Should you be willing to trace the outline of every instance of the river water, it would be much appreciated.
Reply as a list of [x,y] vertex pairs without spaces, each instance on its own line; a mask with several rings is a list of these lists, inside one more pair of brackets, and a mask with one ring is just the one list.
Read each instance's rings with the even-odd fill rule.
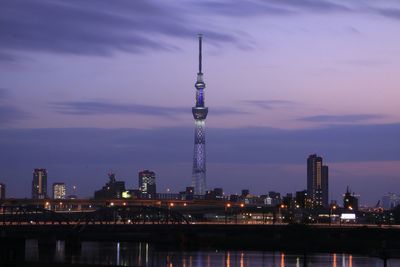
[[[310,254],[306,256],[307,265],[304,265],[304,256],[300,255],[281,252],[234,250],[168,250],[164,248],[159,248],[154,245],[147,243],[103,242],[83,242],[81,249],[74,251],[66,251],[64,241],[57,241],[55,249],[39,250],[38,245],[36,240],[28,240],[26,243],[26,253],[25,257],[27,261],[45,261],[69,263],[92,264],[97,264],[119,266],[165,266],[172,267],[177,266],[190,267],[213,266],[230,267],[254,267],[258,266],[273,267],[323,267],[327,266],[336,267],[379,267],[384,266],[382,260],[377,258],[361,255],[326,253],[318,253]],[[391,267],[400,266],[400,259],[388,259],[387,266]]]

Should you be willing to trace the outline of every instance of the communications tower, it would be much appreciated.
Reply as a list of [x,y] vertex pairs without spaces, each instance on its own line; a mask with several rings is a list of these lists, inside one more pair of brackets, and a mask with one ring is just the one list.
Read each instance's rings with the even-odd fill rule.
[[197,74],[197,80],[195,84],[196,92],[196,105],[192,108],[192,112],[195,122],[194,145],[193,167],[192,174],[192,185],[195,191],[195,194],[204,195],[206,186],[206,166],[205,133],[205,120],[208,113],[208,109],[205,105],[205,99],[204,90],[206,86],[203,80],[202,65],[202,36],[203,35],[199,34],[199,70]]

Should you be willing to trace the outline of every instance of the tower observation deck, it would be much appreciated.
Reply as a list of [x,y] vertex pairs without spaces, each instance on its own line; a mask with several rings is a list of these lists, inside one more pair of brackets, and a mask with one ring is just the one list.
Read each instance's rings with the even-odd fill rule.
[[206,86],[203,80],[202,65],[202,36],[200,33],[199,38],[199,70],[197,74],[197,80],[195,84],[196,92],[196,105],[192,109],[192,113],[195,121],[194,144],[193,168],[192,173],[192,185],[195,191],[195,194],[199,194],[203,195],[205,193],[206,183],[206,161],[205,138],[205,120],[208,113],[208,109],[205,105],[205,99],[204,90]]

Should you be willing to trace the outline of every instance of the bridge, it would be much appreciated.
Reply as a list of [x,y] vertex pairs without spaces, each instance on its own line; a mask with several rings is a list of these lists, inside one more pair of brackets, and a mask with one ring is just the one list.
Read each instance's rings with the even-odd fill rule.
[[36,206],[20,206],[2,206],[0,209],[0,221],[3,226],[12,225],[52,225],[56,224],[61,225],[73,225],[74,227],[99,224],[143,224],[147,223],[158,224],[180,224],[184,223],[188,224],[189,222],[182,214],[175,210],[150,206],[138,206],[136,205],[103,207],[99,209],[81,212],[70,212],[66,213],[53,211],[48,209]]
[[[0,251],[5,251],[6,255],[13,255],[22,258],[26,239],[38,239],[39,249],[54,248],[57,240],[64,240],[66,249],[80,249],[82,241],[112,241],[147,242],[170,246],[184,246],[193,247],[269,250],[285,250],[298,251],[302,253],[317,251],[371,253],[375,250],[400,249],[400,228],[395,226],[320,224],[307,225],[303,224],[289,224],[279,223],[280,208],[234,205],[221,202],[207,206],[204,202],[168,201],[164,202],[150,201],[139,202],[111,201],[107,203],[88,202],[65,202],[69,205],[81,203],[86,208],[67,210],[57,210],[56,203],[46,204],[47,200],[40,200],[36,203],[28,202],[18,205],[8,202],[0,205]],[[247,216],[254,217],[255,213],[261,219],[241,219]],[[203,217],[207,213],[219,218],[208,219]],[[395,252],[395,256],[399,257],[400,253]],[[8,249],[14,251],[7,254]]]
[[96,210],[81,212],[57,212],[34,206],[3,206],[0,213],[0,260],[10,260],[23,259],[25,251],[25,239],[34,239],[38,240],[38,247],[45,255],[47,250],[55,250],[57,240],[64,240],[66,250],[80,251],[82,242],[86,241],[147,242],[174,249],[181,247],[193,247],[223,249],[241,249],[293,251],[303,254],[314,252],[339,252],[373,254],[382,257],[400,257],[400,228],[396,226],[385,227],[354,225],[320,225],[280,224],[251,224],[233,221],[211,222],[194,222],[178,211],[172,208],[130,205],[104,207]]

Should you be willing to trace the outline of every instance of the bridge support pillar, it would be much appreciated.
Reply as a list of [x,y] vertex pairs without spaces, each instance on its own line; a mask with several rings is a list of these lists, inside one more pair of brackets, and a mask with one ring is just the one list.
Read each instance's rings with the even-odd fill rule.
[[[81,252],[82,244],[80,237],[76,234],[71,234],[73,235],[68,235],[65,239],[65,246],[66,254],[75,254],[75,255]],[[71,252],[73,253],[70,253]]]
[[24,261],[25,259],[25,238],[18,238],[0,237],[0,262],[13,262]]
[[57,241],[55,236],[51,235],[44,235],[38,238],[38,244],[39,260],[42,261],[53,261],[53,258],[51,258],[55,255],[56,247],[56,243]]

